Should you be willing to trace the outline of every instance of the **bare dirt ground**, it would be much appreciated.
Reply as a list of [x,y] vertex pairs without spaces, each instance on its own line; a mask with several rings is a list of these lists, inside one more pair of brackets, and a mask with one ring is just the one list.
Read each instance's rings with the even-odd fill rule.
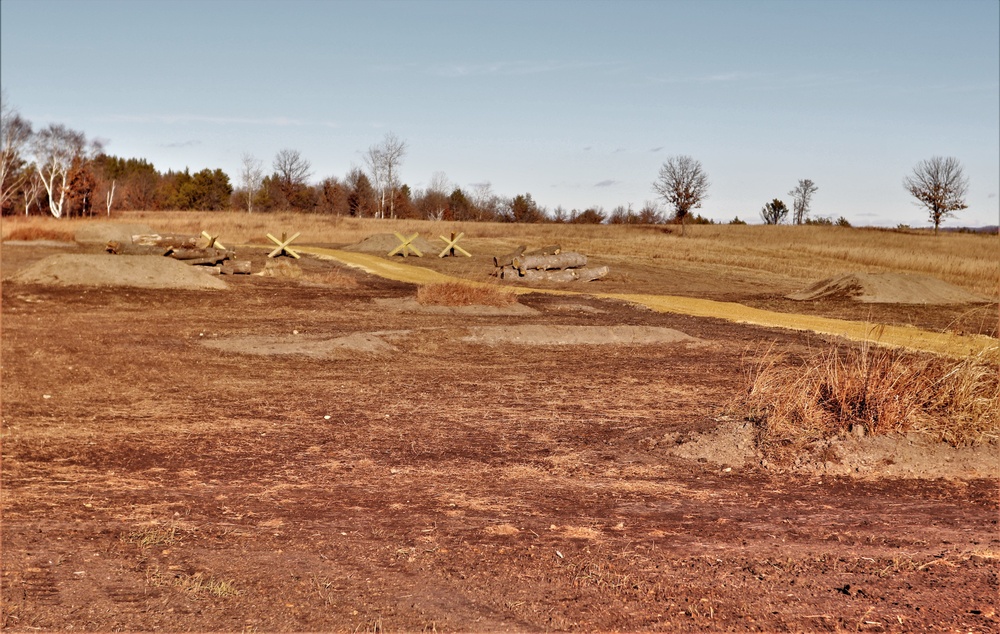
[[[870,471],[863,477],[838,475],[845,455],[799,469],[784,469],[697,448],[732,423],[725,406],[742,385],[741,357],[766,342],[794,354],[826,345],[824,337],[654,312],[612,301],[530,294],[519,301],[534,310],[504,315],[402,310],[416,289],[306,257],[301,279],[238,277],[225,292],[2,284],[2,623],[4,630],[175,631],[997,631],[1000,550],[997,479],[926,468],[909,479]],[[687,335],[654,343],[519,342],[473,336],[501,326],[669,329]],[[807,306],[768,292],[730,290],[725,300],[857,314],[855,305]],[[2,247],[3,277],[67,246]],[[937,307],[877,308],[901,321],[935,328],[943,318]],[[355,287],[318,283],[333,268],[356,281]],[[613,283],[641,289],[640,274]]]

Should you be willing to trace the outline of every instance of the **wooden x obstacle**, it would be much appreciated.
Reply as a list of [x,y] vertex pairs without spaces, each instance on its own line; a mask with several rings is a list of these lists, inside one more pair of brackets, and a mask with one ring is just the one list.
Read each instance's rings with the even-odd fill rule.
[[458,240],[464,236],[464,233],[456,234],[452,231],[450,240],[443,236],[439,236],[440,239],[446,243],[446,247],[439,253],[439,258],[443,258],[448,255],[455,256],[457,251],[467,257],[472,257],[470,253],[466,251],[461,247],[457,245]]
[[227,249],[218,241],[217,236],[212,236],[206,231],[202,231],[201,236],[208,240],[207,248],[216,248],[222,250]]
[[298,237],[301,235],[297,232],[289,238],[286,238],[286,234],[282,232],[282,236],[280,240],[268,232],[267,237],[273,242],[278,245],[277,248],[272,251],[268,254],[268,258],[275,258],[281,255],[287,255],[296,259],[300,259],[300,255],[295,251],[287,246]]
[[419,235],[419,233],[415,233],[412,237],[406,238],[398,232],[394,234],[401,244],[387,254],[390,256],[400,254],[405,257],[411,252],[418,257],[422,257],[423,253],[411,244]]

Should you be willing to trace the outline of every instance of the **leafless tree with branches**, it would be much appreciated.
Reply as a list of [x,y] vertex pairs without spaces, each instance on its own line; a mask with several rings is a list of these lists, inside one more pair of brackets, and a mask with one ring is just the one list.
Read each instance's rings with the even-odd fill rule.
[[968,180],[965,176],[963,168],[957,158],[935,156],[916,165],[912,174],[904,179],[904,188],[916,198],[919,205],[927,209],[937,235],[940,223],[946,218],[954,217],[954,212],[967,208],[964,198],[968,189]]
[[700,162],[689,156],[683,155],[671,157],[661,166],[657,180],[653,184],[653,188],[674,210],[674,217],[681,223],[683,236],[685,222],[692,209],[700,207],[703,199],[707,197],[709,182],[706,174]]
[[809,179],[800,179],[796,188],[789,192],[789,195],[793,197],[793,220],[794,224],[803,224],[808,217],[809,210],[812,196],[819,188]]
[[273,163],[273,168],[277,177],[278,185],[287,202],[293,206],[297,198],[296,194],[307,186],[307,181],[311,173],[311,165],[297,150],[283,149],[277,153]]
[[22,153],[28,145],[32,135],[32,125],[18,113],[7,101],[6,92],[2,91],[0,95],[0,209],[27,180],[32,170],[21,168],[25,158]]
[[247,209],[248,213],[252,213],[253,209],[253,201],[262,184],[264,175],[263,168],[263,162],[252,155],[248,153],[244,153],[241,158],[241,170],[240,175],[243,187],[246,189],[247,201]]
[[[33,135],[32,144],[35,156],[35,168],[48,195],[50,213],[55,217],[62,218],[63,208],[69,190],[67,186],[74,160],[84,160],[88,153],[88,144],[84,133],[72,130],[61,124],[52,124]],[[100,151],[100,144],[95,141],[90,144],[90,151],[94,153]]]
[[407,151],[407,144],[393,133],[388,132],[381,143],[370,147],[364,157],[364,161],[372,178],[372,182],[379,196],[379,207],[378,216],[384,218],[386,210],[386,204],[388,200],[389,216],[395,219],[395,191],[398,185],[398,170]]

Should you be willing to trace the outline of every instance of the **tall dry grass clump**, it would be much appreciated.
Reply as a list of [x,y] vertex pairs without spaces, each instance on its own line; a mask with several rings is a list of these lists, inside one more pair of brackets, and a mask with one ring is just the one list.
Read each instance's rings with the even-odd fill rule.
[[787,457],[813,442],[858,430],[861,425],[866,434],[880,435],[920,431],[953,445],[972,445],[1000,440],[1000,367],[982,355],[959,360],[904,352],[867,343],[857,347],[836,347],[818,352],[798,364],[771,349],[745,362],[746,387],[735,408],[755,424],[755,439],[761,451],[779,457]]
[[457,282],[446,282],[421,286],[418,290],[416,298],[419,304],[429,305],[462,306],[481,305],[502,307],[517,303],[517,296],[509,290],[487,285],[474,285]]
[[70,242],[74,241],[74,233],[69,231],[53,227],[34,224],[28,225],[21,225],[13,227],[4,237],[5,240],[20,241],[48,240],[64,242]]

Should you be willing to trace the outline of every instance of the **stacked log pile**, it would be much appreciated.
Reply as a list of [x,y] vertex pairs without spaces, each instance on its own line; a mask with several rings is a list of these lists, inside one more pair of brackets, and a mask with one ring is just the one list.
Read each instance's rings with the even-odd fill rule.
[[608,266],[587,267],[587,258],[582,254],[574,252],[564,252],[558,244],[526,253],[526,246],[520,246],[511,253],[494,258],[495,269],[492,275],[504,280],[534,282],[540,281],[561,283],[579,281],[594,281],[607,276],[610,271]]
[[235,250],[216,247],[215,240],[205,240],[199,236],[179,235],[142,234],[132,236],[131,244],[115,241],[108,242],[106,249],[108,253],[123,255],[149,255],[173,258],[204,269],[207,273],[226,275],[251,273],[251,262],[247,260],[237,260]]

